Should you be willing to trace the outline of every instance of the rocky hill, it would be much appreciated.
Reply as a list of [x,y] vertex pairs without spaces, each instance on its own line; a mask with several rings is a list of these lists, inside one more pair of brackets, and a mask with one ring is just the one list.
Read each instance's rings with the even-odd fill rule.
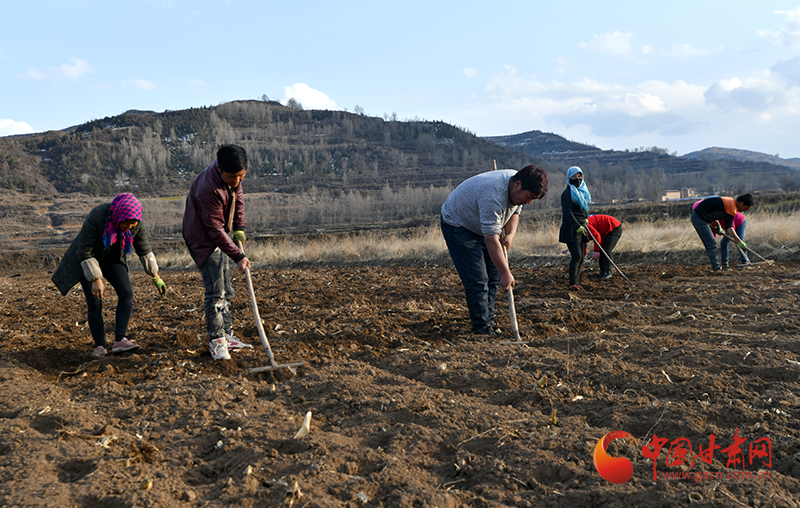
[[[382,199],[379,194],[403,188],[450,188],[471,175],[491,169],[494,160],[500,168],[520,168],[532,162],[547,167],[553,188],[561,188],[565,171],[571,164],[583,167],[595,198],[600,202],[640,200],[659,201],[665,189],[693,188],[702,193],[728,193],[799,189],[796,171],[776,161],[678,157],[656,147],[621,151],[606,150],[538,131],[482,139],[468,131],[440,121],[401,121],[339,111],[301,110],[275,102],[250,100],[162,113],[134,110],[59,131],[0,138],[0,187],[30,193],[76,193],[109,196],[125,190],[149,197],[184,195],[193,177],[214,159],[216,148],[223,143],[238,143],[246,148],[251,159],[246,184],[249,192],[277,192],[286,194],[331,193],[336,196],[357,192],[363,197]],[[554,206],[553,196],[535,206]]]
[[0,138],[0,186],[28,192],[77,192],[108,195],[123,189],[134,189],[141,194],[160,196],[184,193],[194,176],[214,159],[217,146],[223,143],[238,143],[246,148],[250,159],[247,186],[253,192],[278,191],[292,193],[307,191],[311,187],[344,190],[379,190],[384,186],[445,186],[491,168],[493,159],[502,167],[518,168],[532,161],[530,157],[504,148],[451,125],[435,121],[398,121],[338,111],[305,111],[286,107],[276,102],[238,101],[217,106],[165,112],[131,111],[64,130],[30,135]]
[[785,159],[781,158],[777,155],[771,155],[752,151],[737,149],[714,147],[685,154],[681,157],[692,159],[707,160],[733,160],[745,162],[766,163],[782,166],[786,166],[795,170],[800,170],[800,158]]
[[[731,149],[724,157],[720,149],[713,149],[715,156],[679,156],[657,147],[643,147],[631,150],[603,150],[591,145],[570,141],[556,134],[537,131],[532,131],[513,135],[485,138],[499,145],[551,163],[579,165],[587,175],[587,181],[594,175],[595,189],[600,182],[600,197],[626,195],[628,199],[642,198],[656,202],[666,189],[693,189],[699,194],[733,194],[745,192],[786,191],[800,190],[800,177],[795,170],[797,162],[761,154],[744,157],[742,150],[735,158]],[[627,183],[628,190],[623,193],[619,192],[618,187]],[[635,181],[640,184],[631,188],[629,181]]]

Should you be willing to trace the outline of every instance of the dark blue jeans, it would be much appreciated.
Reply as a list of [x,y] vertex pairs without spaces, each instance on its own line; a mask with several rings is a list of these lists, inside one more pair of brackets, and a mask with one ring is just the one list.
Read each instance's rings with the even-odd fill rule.
[[[130,277],[127,267],[121,263],[113,263],[101,267],[102,275],[114,289],[118,298],[115,315],[115,341],[120,340],[127,335],[127,330],[132,312],[133,300],[133,295]],[[91,291],[92,284],[85,277],[81,277],[80,283],[85,295],[88,309],[88,322],[95,346],[106,346],[106,339],[103,315],[103,301],[96,298]],[[108,291],[104,291],[105,295],[107,299]]]
[[720,263],[717,258],[717,246],[716,239],[708,223],[702,219],[693,211],[691,215],[691,222],[699,236],[705,248],[713,270],[720,270]]
[[464,228],[450,225],[442,221],[441,229],[451,257],[464,286],[469,314],[473,331],[495,324],[494,315],[495,303],[500,282],[500,275],[490,256],[483,236],[475,234]]
[[[726,238],[724,236],[721,241],[719,246],[721,254],[721,258],[722,262],[728,262],[729,258],[729,250],[731,242]],[[740,239],[744,241],[745,237],[746,225],[746,220],[744,220],[735,230]],[[746,263],[748,259],[743,251],[739,250],[739,254],[741,263]]]

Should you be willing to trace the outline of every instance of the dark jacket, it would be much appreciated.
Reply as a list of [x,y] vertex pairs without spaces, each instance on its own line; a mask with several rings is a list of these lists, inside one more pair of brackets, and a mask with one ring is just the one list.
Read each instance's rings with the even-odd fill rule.
[[724,230],[733,227],[734,219],[738,211],[736,199],[731,197],[711,197],[703,200],[692,210],[705,222],[711,223],[715,221],[722,221]]
[[[195,178],[186,199],[185,212],[183,219],[183,237],[199,267],[217,247],[237,263],[246,256],[244,252],[237,247],[229,235],[230,231],[245,230],[245,212],[242,185],[240,184],[234,192],[224,183],[217,168],[216,160]],[[230,208],[235,203],[233,223],[228,225]]]
[[559,243],[571,243],[573,242],[584,243],[588,241],[587,236],[577,234],[577,229],[584,224],[588,217],[588,212],[582,209],[579,204],[574,203],[571,196],[569,184],[561,196],[562,222],[559,234]]
[[[110,214],[110,202],[96,207],[88,214],[80,231],[69,247],[52,277],[52,280],[62,294],[66,295],[72,287],[80,281],[84,274],[81,263],[90,258],[95,258],[101,267],[117,262],[124,264],[129,271],[127,256],[124,255],[122,249],[118,247],[120,240],[112,247],[105,249],[103,243],[103,235],[106,221]],[[135,227],[130,230],[133,237],[133,247],[136,254],[141,257],[152,252],[143,222],[141,220]]]

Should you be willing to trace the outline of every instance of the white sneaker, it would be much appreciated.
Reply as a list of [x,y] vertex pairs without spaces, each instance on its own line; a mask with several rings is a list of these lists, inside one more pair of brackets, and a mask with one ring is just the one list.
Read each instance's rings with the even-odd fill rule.
[[244,343],[232,334],[224,333],[228,343],[228,350],[237,349],[241,349],[248,348],[253,349],[253,346],[250,344]]
[[228,351],[227,341],[225,337],[214,339],[209,342],[209,349],[213,359],[216,360],[230,360],[231,357]]

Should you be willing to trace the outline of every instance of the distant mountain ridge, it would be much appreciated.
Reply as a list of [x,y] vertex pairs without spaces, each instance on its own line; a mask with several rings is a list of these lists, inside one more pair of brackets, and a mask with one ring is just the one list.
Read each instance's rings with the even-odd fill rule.
[[602,150],[594,146],[576,142],[570,141],[560,135],[538,131],[529,131],[520,134],[486,137],[484,139],[513,150],[520,151],[534,155],[543,155],[556,156],[564,154],[570,154],[593,153],[602,152]]
[[[442,121],[400,120],[339,111],[305,110],[271,101],[248,100],[160,113],[135,110],[58,131],[0,138],[0,187],[25,192],[49,192],[112,195],[123,190],[134,190],[142,196],[175,196],[184,194],[195,175],[213,159],[218,144],[234,142],[245,147],[249,157],[247,186],[250,192],[278,192],[285,195],[324,192],[333,195],[357,193],[385,193],[397,188],[450,188],[469,177],[492,168],[495,161],[499,168],[519,168],[532,163],[546,167],[554,190],[562,185],[567,168],[575,164],[584,169],[597,201],[641,200],[660,201],[666,189],[692,189],[700,193],[733,194],[739,192],[800,190],[800,174],[782,159],[727,157],[679,157],[659,147],[642,147],[631,150],[607,150],[536,130],[505,136],[482,137]],[[545,206],[560,194],[555,191],[537,206]]]
[[678,158],[707,161],[716,161],[725,160],[741,162],[763,163],[788,167],[800,171],[800,158],[783,159],[777,155],[772,155],[748,150],[716,147],[712,147],[678,156],[675,154],[669,155],[666,150],[656,147],[622,151],[608,150],[603,150],[592,145],[571,141],[557,134],[538,131],[529,131],[522,133],[509,135],[485,137],[485,139],[504,147],[531,155],[543,156],[549,159],[577,159],[589,157],[598,157],[608,161],[618,158],[623,153],[627,159],[633,153],[653,153]]
[[692,159],[707,160],[734,160],[748,162],[762,162],[789,167],[796,170],[800,170],[800,158],[783,159],[777,155],[771,155],[753,151],[738,149],[715,147],[711,147],[702,150],[689,153],[682,155],[681,157]]

